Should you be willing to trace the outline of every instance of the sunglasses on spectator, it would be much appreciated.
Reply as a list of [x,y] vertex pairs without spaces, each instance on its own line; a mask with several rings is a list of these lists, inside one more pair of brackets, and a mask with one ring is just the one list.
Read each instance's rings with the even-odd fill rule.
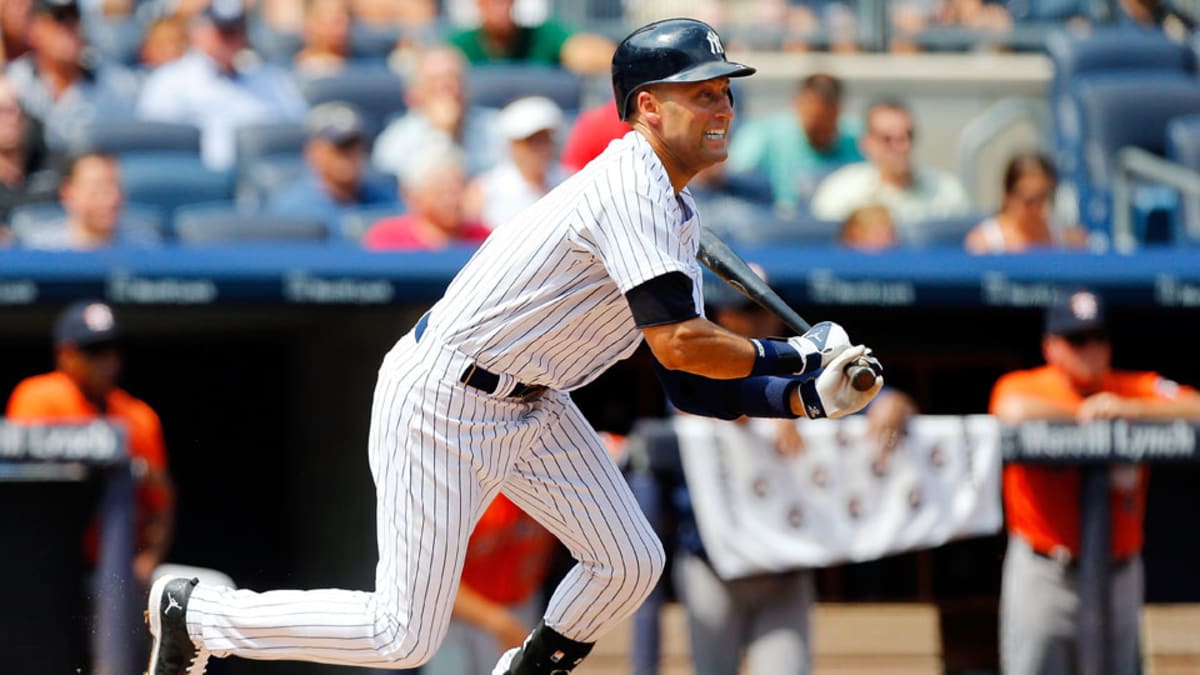
[[1050,201],[1051,195],[1050,191],[1041,191],[1031,194],[1026,194],[1014,193],[1013,198],[1018,202],[1026,206],[1044,205]]
[[1072,347],[1080,347],[1094,343],[1108,343],[1109,337],[1105,331],[1097,330],[1091,330],[1068,334],[1062,336]]
[[911,142],[915,136],[915,131],[911,128],[900,134],[895,135],[883,133],[876,131],[870,133],[882,142],[889,145],[893,145],[898,144],[903,141]]

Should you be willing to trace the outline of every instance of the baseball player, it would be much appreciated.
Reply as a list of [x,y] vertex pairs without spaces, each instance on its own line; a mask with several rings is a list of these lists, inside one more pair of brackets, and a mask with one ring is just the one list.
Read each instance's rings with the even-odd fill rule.
[[842,368],[869,350],[851,344],[844,329],[828,322],[797,338],[751,340],[720,328],[703,318],[697,249],[699,221],[687,183],[697,172],[725,159],[733,112],[729,78],[751,75],[755,69],[727,61],[721,40],[712,28],[696,20],[672,19],[641,27],[622,42],[613,55],[613,84],[622,115],[635,128],[583,169],[492,234],[450,284],[445,294],[384,357],[375,390],[368,449],[377,495],[378,564],[375,590],[236,591],[165,576],[151,588],[147,617],[153,639],[149,675],[203,673],[208,656],[298,660],[377,668],[413,668],[431,658],[447,627],[470,533],[484,507],[500,491],[559,538],[578,560],[552,596],[542,622],[501,657],[493,675],[568,673],[587,655],[598,637],[633,612],[657,582],[664,565],[663,549],[597,434],[589,426],[567,392],[587,384],[646,340],[672,402],[682,410],[712,416],[839,417],[863,408],[880,388],[856,392]]

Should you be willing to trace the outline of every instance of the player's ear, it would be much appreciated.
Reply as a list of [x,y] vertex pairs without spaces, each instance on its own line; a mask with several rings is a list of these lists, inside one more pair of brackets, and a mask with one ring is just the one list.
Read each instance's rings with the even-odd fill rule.
[[643,118],[652,126],[657,126],[661,121],[661,103],[657,96],[651,91],[647,89],[642,89],[635,94],[634,106],[639,118]]

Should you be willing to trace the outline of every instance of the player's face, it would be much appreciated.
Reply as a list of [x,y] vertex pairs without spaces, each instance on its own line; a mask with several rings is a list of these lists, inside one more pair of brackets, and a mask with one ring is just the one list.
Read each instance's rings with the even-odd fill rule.
[[1112,352],[1111,343],[1106,334],[1098,331],[1092,331],[1066,336],[1050,335],[1044,339],[1043,348],[1047,362],[1062,371],[1078,389],[1085,393],[1092,393],[1098,389],[1111,368],[1111,360]]
[[723,77],[700,82],[662,85],[661,91],[661,134],[667,147],[681,166],[693,173],[726,159],[728,150],[728,133],[734,114],[729,94],[730,87],[728,78]]

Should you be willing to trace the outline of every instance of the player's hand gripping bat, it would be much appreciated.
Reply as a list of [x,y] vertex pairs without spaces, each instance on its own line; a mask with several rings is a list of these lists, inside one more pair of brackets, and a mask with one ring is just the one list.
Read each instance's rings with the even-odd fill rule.
[[[801,335],[812,327],[791,308],[758,276],[740,256],[708,228],[702,227],[697,259],[722,279],[760,306],[774,313],[792,330]],[[847,364],[845,371],[855,389],[859,391],[869,391],[876,383],[876,379],[882,372],[882,365],[872,356],[865,356]]]

